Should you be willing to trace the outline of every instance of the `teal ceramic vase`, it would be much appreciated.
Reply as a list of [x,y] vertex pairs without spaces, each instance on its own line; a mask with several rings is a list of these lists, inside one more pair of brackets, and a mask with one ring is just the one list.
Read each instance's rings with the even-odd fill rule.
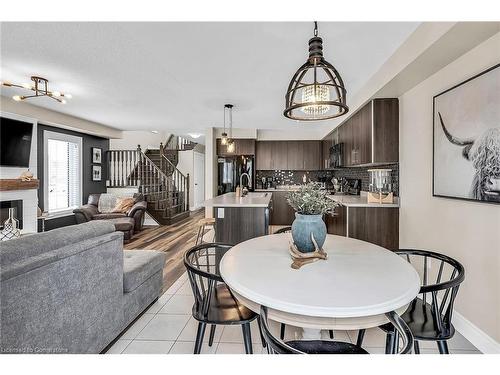
[[311,238],[311,233],[312,233],[317,244],[321,249],[326,239],[327,229],[321,215],[303,215],[295,212],[295,219],[292,225],[292,237],[295,244],[299,251],[306,253],[309,252],[313,252],[315,248]]

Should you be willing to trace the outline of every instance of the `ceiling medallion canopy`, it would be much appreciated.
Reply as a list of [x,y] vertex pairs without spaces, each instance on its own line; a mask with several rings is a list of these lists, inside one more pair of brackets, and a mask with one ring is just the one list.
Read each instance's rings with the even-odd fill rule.
[[285,117],[300,121],[313,121],[330,119],[338,117],[347,113],[349,109],[346,103],[346,90],[342,79],[334,66],[324,59],[323,54],[322,38],[318,36],[317,22],[314,22],[314,37],[309,40],[309,57],[306,63],[299,68],[294,75],[288,87],[285,97],[285,109],[283,113]]
[[[235,150],[235,145],[234,141],[232,137],[232,113],[233,105],[231,104],[225,104],[224,107],[224,131],[222,134],[221,144],[227,145],[227,152],[232,154]],[[226,125],[226,109],[228,113],[229,135],[229,136],[225,133]],[[224,143],[224,136],[226,140]]]
[[[67,93],[63,93],[58,91],[50,91],[48,87],[49,81],[44,78],[36,76],[31,76],[31,80],[33,83],[16,84],[9,82],[3,80],[0,84],[3,86],[9,87],[13,87],[25,89],[31,91],[30,95],[14,95],[12,98],[16,101],[22,101],[27,99],[34,98],[42,97],[46,96],[59,102],[59,103],[66,104],[66,99],[70,99],[72,98],[71,94]],[[33,95],[31,92],[35,92]]]

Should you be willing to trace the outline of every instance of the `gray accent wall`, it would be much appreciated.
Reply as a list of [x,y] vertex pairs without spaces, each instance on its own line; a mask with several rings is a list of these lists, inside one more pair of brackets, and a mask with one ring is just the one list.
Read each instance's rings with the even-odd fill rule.
[[[109,149],[109,139],[104,138],[50,126],[38,123],[37,132],[37,158],[38,162],[37,171],[37,175],[40,181],[40,187],[38,190],[38,196],[39,206],[44,212],[44,165],[43,161],[45,156],[43,132],[46,130],[80,137],[82,138],[82,165],[83,169],[82,204],[86,204],[89,194],[106,192],[106,182],[108,166],[106,162],[106,153]],[[97,165],[101,165],[102,169],[102,181],[92,181],[92,147],[98,147],[102,149],[102,163]],[[74,216],[63,217],[46,221],[46,230],[48,230],[63,226],[75,224]]]

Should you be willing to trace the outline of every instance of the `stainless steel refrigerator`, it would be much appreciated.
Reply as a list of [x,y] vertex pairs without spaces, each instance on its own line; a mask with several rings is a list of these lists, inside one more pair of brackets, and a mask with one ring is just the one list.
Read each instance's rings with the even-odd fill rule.
[[230,192],[234,192],[240,183],[240,177],[243,173],[247,173],[251,177],[249,182],[245,176],[243,179],[243,185],[248,187],[249,191],[253,191],[255,186],[255,165],[253,156],[241,156],[227,157],[218,157],[218,195],[224,194]]

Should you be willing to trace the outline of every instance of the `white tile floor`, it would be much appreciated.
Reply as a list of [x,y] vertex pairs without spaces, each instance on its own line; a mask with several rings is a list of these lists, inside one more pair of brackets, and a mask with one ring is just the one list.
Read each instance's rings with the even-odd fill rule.
[[[186,273],[173,284],[171,288],[136,321],[107,352],[111,354],[192,354],[197,330],[197,321],[192,318],[191,311],[193,299]],[[245,353],[240,326],[218,326],[212,348],[208,346],[209,327],[207,327],[202,348],[202,354],[241,354]],[[366,331],[363,347],[371,353],[384,353],[385,347],[385,337],[382,331],[375,328]],[[453,339],[448,342],[451,353],[461,354],[480,353],[476,348],[461,335],[457,333]],[[259,354],[267,352],[261,346],[257,323],[253,321],[251,328],[252,339],[254,352]],[[335,331],[335,339],[340,341],[355,342],[357,337],[357,331]],[[421,353],[438,353],[436,345],[431,342],[420,342]],[[287,326],[286,333],[286,339],[298,338],[300,334],[300,328]],[[271,328],[277,333],[279,329],[279,324],[271,322]],[[324,331],[322,335],[322,339],[329,339],[328,332]]]

